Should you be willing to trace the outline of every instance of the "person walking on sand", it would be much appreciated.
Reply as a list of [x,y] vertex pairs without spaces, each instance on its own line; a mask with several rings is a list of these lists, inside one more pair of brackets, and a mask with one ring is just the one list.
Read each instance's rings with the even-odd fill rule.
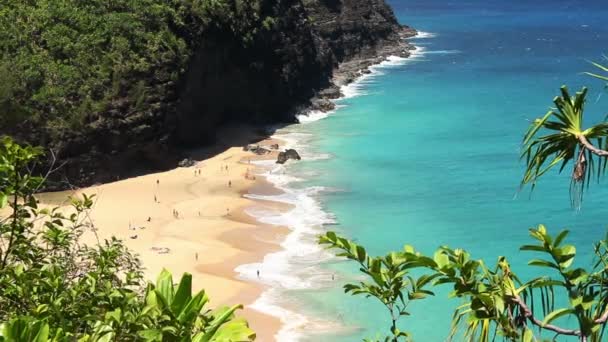
[[159,184],[159,179],[157,179],[156,181],[157,187]]
[[157,203],[158,203],[157,197],[158,196],[154,195],[154,202]]
[[233,186],[232,185],[231,181],[229,181],[228,184],[229,187]]
[[195,255],[195,260],[198,261],[198,252],[196,252]]
[[257,270],[257,277],[259,280],[260,276],[260,272],[261,271]]

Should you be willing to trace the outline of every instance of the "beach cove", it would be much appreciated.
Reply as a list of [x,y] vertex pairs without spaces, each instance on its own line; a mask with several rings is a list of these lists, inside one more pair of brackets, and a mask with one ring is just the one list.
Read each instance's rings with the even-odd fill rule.
[[[122,240],[143,262],[146,279],[154,281],[163,268],[171,270],[175,279],[185,272],[193,274],[193,289],[204,289],[210,298],[212,307],[242,303],[246,306],[238,315],[245,317],[256,332],[260,341],[272,341],[281,324],[278,319],[247,308],[262,292],[265,286],[239,279],[234,270],[237,266],[258,261],[266,254],[280,249],[279,245],[287,233],[287,228],[258,222],[245,212],[246,208],[270,211],[289,211],[289,205],[267,201],[246,199],[243,195],[253,191],[263,194],[275,194],[279,192],[257,174],[263,172],[251,162],[261,159],[276,160],[277,150],[262,156],[243,150],[242,146],[225,147],[224,151],[208,159],[196,162],[193,166],[121,180],[116,182],[70,191],[41,194],[39,198],[44,205],[67,204],[67,196],[76,196],[80,194],[95,195],[93,208],[89,216],[97,234],[86,232],[82,241],[88,244],[114,236]],[[253,127],[230,127],[221,132],[226,136],[233,134],[249,136],[251,141],[267,147],[279,142],[271,139],[260,139]]]

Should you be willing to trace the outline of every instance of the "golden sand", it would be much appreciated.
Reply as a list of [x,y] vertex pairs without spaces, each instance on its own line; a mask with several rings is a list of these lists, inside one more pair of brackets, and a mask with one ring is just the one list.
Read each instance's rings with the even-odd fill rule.
[[[239,146],[215,148],[221,151],[208,159],[200,161],[194,166],[122,180],[112,183],[81,189],[77,193],[95,194],[95,204],[90,216],[100,239],[115,236],[120,239],[141,258],[147,279],[154,280],[163,268],[170,270],[177,279],[184,271],[193,274],[193,286],[196,290],[205,289],[211,298],[211,307],[241,303],[246,306],[254,301],[264,289],[262,285],[239,280],[234,270],[238,265],[261,261],[265,255],[280,248],[279,244],[287,232],[286,228],[261,224],[246,214],[243,209],[253,205],[269,207],[279,211],[288,209],[284,204],[246,199],[243,195],[255,187],[255,192],[278,192],[259,176],[254,178],[254,166],[248,161],[261,158],[276,158],[276,152],[261,157],[245,151]],[[275,341],[274,336],[280,327],[280,321],[276,318],[262,314],[246,307],[240,314],[248,319],[252,328],[258,335],[258,341]],[[41,201],[46,202],[67,197],[68,192],[41,195]],[[82,237],[88,243],[94,243],[97,239],[91,232]],[[244,135],[251,134],[251,129],[240,128]],[[264,140],[261,145],[270,145],[277,141]]]

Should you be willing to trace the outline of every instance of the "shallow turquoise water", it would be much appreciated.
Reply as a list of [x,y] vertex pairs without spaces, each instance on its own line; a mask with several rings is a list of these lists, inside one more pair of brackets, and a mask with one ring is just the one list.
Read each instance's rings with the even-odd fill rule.
[[[590,121],[603,118],[607,104],[602,83],[580,74],[591,69],[586,60],[599,60],[608,45],[607,6],[599,1],[471,1],[448,3],[436,0],[391,1],[401,21],[436,36],[412,41],[427,51],[422,59],[380,70],[384,74],[367,80],[361,89],[367,94],[340,101],[345,106],[327,118],[307,125],[302,129],[315,135],[307,148],[320,153],[329,153],[331,158],[300,163],[289,170],[297,175],[306,175],[307,181],[296,186],[323,186],[339,190],[322,193],[319,198],[325,209],[335,215],[338,225],[330,227],[363,244],[375,255],[407,244],[429,253],[442,244],[468,249],[475,256],[493,263],[500,254],[508,256],[515,271],[524,279],[532,278],[535,270],[525,265],[532,255],[518,251],[518,246],[529,241],[527,229],[542,222],[552,231],[567,227],[572,230],[570,239],[578,248],[582,266],[590,263],[591,243],[605,234],[607,226],[608,190],[605,185],[592,186],[579,213],[571,208],[568,194],[569,170],[562,175],[550,175],[544,178],[531,196],[529,189],[517,194],[524,166],[518,159],[521,139],[529,120],[544,114],[563,83],[573,91],[585,84],[591,86],[587,116]],[[314,336],[311,341],[355,341],[385,331],[387,316],[373,301],[341,295],[341,285],[356,274],[348,264],[327,265],[339,275],[334,288],[294,294],[306,303],[304,311],[357,329],[346,334]],[[443,341],[447,334],[453,309],[459,302],[446,299],[446,290],[441,290],[437,297],[411,305],[412,316],[404,320],[403,327],[411,331],[416,341]]]

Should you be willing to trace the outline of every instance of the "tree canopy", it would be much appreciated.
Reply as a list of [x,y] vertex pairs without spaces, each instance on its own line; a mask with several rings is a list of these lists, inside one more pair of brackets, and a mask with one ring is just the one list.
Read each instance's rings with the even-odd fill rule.
[[239,38],[246,43],[263,23],[259,16],[260,6],[259,0],[115,0],[111,1],[45,0],[28,1],[0,0],[0,77],[3,81],[0,87],[0,127],[29,121],[57,130],[79,127],[88,121],[93,121],[96,115],[111,108],[120,108],[122,116],[133,110],[144,110],[148,98],[163,95],[172,90],[187,67],[194,50],[202,40],[204,32],[220,29]]

